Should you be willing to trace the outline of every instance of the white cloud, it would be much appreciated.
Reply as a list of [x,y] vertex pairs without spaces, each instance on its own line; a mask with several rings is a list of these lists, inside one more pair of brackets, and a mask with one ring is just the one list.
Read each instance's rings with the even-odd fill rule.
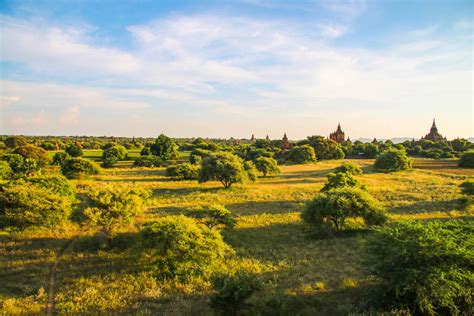
[[366,10],[367,6],[367,2],[364,0],[322,0],[322,6],[327,9],[336,13],[342,14],[349,17],[353,17],[357,16],[361,14]]
[[349,31],[349,28],[345,26],[332,24],[320,24],[318,27],[322,36],[324,37],[331,38],[336,38],[341,36],[345,34]]

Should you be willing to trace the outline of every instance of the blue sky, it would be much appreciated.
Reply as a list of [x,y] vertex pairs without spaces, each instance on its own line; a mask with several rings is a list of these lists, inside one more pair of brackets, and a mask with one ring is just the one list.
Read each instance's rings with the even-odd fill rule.
[[291,139],[301,139],[309,135],[327,135],[340,123],[351,138],[421,137],[427,132],[434,116],[441,132],[449,138],[473,136],[473,1],[283,1],[254,0],[240,1],[10,1],[0,0],[0,103],[0,134],[155,136],[162,132],[175,137],[249,137],[252,133],[259,137],[281,138],[285,131]]

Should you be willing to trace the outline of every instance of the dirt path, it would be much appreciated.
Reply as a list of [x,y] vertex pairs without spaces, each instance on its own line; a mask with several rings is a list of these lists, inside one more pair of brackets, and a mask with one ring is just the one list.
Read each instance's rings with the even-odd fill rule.
[[46,314],[47,316],[51,316],[53,315],[55,300],[55,295],[56,273],[58,265],[59,262],[64,253],[68,250],[73,243],[78,237],[76,236],[68,241],[57,254],[54,262],[51,267],[49,282],[48,299],[47,305],[46,308]]

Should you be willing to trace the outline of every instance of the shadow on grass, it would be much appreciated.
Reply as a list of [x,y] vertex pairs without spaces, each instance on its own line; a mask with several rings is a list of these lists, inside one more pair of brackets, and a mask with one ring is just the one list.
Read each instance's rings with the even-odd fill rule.
[[414,214],[418,213],[441,212],[448,212],[452,210],[463,210],[466,206],[465,201],[461,198],[451,200],[443,201],[423,201],[414,203],[407,205],[396,206],[389,209],[389,213],[398,214]]

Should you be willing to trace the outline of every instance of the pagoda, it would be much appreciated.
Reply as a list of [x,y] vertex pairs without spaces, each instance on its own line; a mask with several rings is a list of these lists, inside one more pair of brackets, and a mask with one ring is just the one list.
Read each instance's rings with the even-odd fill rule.
[[283,150],[287,150],[291,148],[291,145],[287,137],[286,133],[284,133],[284,135],[282,139],[281,149]]
[[422,137],[422,139],[426,140],[437,141],[441,141],[446,139],[438,132],[438,130],[435,121],[435,119],[433,119],[433,122],[429,133],[424,137]]
[[336,130],[336,131],[330,134],[329,139],[336,141],[337,143],[341,143],[344,142],[345,138],[345,134],[342,130],[339,122],[337,129]]

